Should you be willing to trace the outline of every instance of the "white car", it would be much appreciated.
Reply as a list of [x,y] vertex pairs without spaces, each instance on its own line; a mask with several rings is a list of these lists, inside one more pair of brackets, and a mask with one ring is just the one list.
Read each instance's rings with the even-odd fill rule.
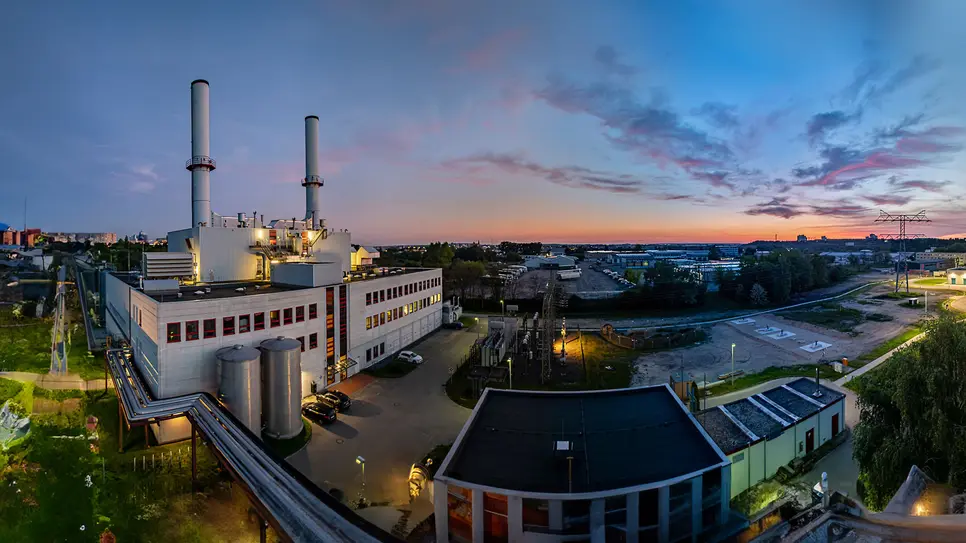
[[423,363],[423,358],[419,355],[411,351],[402,351],[396,356],[397,360],[406,362],[417,365]]

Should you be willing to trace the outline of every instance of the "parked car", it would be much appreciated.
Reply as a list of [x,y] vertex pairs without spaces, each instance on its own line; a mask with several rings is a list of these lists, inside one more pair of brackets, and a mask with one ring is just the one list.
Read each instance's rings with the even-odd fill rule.
[[336,410],[332,407],[322,402],[316,402],[307,404],[302,407],[302,414],[308,419],[320,424],[329,424],[335,422],[337,418]]
[[411,351],[402,351],[397,355],[396,359],[402,361],[417,365],[423,363],[423,358],[419,355]]
[[444,328],[460,330],[464,327],[462,322],[458,321],[454,321],[456,322],[447,323],[443,325]]
[[339,412],[344,412],[348,410],[351,405],[351,401],[347,394],[336,391],[326,391],[316,395],[317,402],[322,403],[334,408]]

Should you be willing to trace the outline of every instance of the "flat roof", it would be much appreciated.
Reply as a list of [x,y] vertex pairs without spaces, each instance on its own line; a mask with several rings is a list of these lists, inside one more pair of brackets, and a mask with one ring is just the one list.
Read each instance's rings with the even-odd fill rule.
[[[349,272],[349,278],[344,282],[349,283],[356,283],[390,277],[396,277],[409,274],[437,270],[441,270],[441,268],[425,268],[421,267],[417,268],[413,267],[408,268],[398,267],[376,267],[371,270],[390,270],[386,272],[377,271],[375,275],[370,275],[369,270],[363,271],[362,270]],[[356,277],[356,275],[362,275],[362,277]],[[391,272],[396,269],[395,273]]]
[[785,426],[767,414],[747,399],[744,399],[726,404],[722,407],[743,425],[760,438],[771,438],[780,434]]
[[[311,287],[293,285],[275,284],[264,282],[242,282],[197,284],[189,286],[180,286],[181,298],[173,290],[152,292],[140,291],[144,294],[159,302],[180,302],[215,299],[219,299],[266,294],[306,289]],[[194,293],[205,290],[210,287],[210,292],[200,295]]]
[[752,443],[751,439],[729,418],[719,408],[712,408],[695,414],[695,417],[723,452],[728,455],[745,448]]
[[[456,444],[442,474],[455,480],[503,489],[539,493],[585,493],[613,490],[659,482],[707,469],[723,462],[716,448],[666,385],[628,389],[567,393],[559,392],[547,393],[488,389]],[[557,441],[572,442],[572,449],[568,454],[555,451]],[[568,485],[568,456],[572,456],[572,490]]]

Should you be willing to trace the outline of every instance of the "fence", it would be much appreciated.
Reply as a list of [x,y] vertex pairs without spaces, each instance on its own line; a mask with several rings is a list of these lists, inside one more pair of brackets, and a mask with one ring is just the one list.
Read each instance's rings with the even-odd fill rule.
[[601,327],[600,334],[605,340],[619,347],[630,349],[638,348],[635,338],[618,333],[611,324],[606,324]]

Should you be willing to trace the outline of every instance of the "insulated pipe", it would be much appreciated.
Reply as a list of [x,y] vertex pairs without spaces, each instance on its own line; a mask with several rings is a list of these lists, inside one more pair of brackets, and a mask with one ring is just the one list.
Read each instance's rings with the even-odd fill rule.
[[210,171],[215,169],[215,162],[209,157],[209,85],[207,81],[199,79],[191,82],[191,125],[192,155],[186,164],[186,169],[191,170],[192,184],[192,227],[203,226],[211,226],[210,189]]
[[306,188],[306,213],[304,218],[313,230],[318,229],[321,223],[321,213],[319,189],[323,185],[323,181],[319,174],[318,140],[319,136],[319,118],[313,115],[305,117],[305,177],[302,181],[302,185]]

